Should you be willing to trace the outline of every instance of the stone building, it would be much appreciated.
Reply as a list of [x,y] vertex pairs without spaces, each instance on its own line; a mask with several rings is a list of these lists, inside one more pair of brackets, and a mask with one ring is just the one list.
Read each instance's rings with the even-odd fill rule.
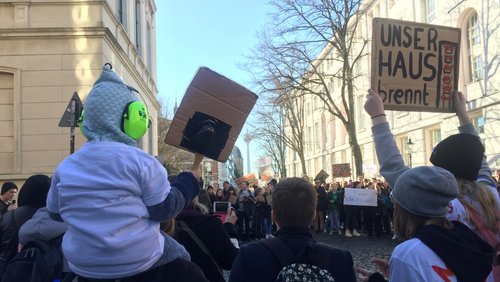
[[[20,181],[35,173],[51,174],[60,161],[70,154],[69,128],[59,128],[58,124],[74,92],[78,93],[83,102],[105,63],[111,63],[114,69],[124,82],[139,90],[141,100],[147,105],[152,125],[149,131],[139,142],[139,146],[151,155],[157,155],[157,118],[160,106],[156,98],[157,93],[156,80],[155,14],[156,8],[154,0],[58,1],[0,1],[0,181]],[[83,136],[76,130],[76,150],[85,142]]]
[[[485,145],[488,163],[492,169],[500,170],[500,93],[500,2],[488,0],[455,1],[451,0],[416,0],[412,1],[394,0],[365,1],[361,7],[364,9],[356,34],[359,38],[368,40],[368,53],[355,67],[354,71],[358,77],[355,81],[355,114],[357,135],[363,157],[363,170],[365,177],[378,176],[378,167],[371,132],[371,120],[364,111],[363,107],[367,90],[370,86],[370,82],[372,21],[374,17],[388,18],[453,27],[461,29],[460,63],[458,88],[467,96],[469,114]],[[346,131],[342,124],[330,113],[318,109],[321,102],[317,97],[309,95],[304,98],[306,122],[305,158],[308,175],[314,175],[323,168],[329,173],[332,169],[332,164],[349,163],[354,173],[354,162]],[[438,142],[457,131],[458,122],[454,114],[419,112],[387,111],[388,119],[399,147],[407,165],[430,165],[429,157],[433,148]],[[301,176],[301,162],[294,151],[288,150],[287,170],[291,176]],[[321,60],[321,56],[330,56],[329,50],[325,48],[318,58],[324,65],[317,67],[324,68],[325,72],[335,73],[342,65],[325,63],[332,60]],[[331,81],[330,87],[333,95],[339,95],[340,81]]]

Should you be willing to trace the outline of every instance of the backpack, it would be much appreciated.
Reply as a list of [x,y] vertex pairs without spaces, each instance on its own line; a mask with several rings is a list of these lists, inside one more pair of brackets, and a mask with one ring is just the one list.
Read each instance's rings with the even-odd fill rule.
[[[260,241],[260,242],[272,251],[272,252],[279,261],[282,267],[276,278],[276,282],[312,281],[325,282],[333,282],[335,281],[330,273],[327,269],[330,265],[331,251],[327,245],[320,244],[308,245],[295,256],[285,243],[280,238],[273,238]],[[313,254],[305,262],[304,258],[307,254],[313,252]]]
[[26,244],[18,254],[7,263],[2,278],[2,282],[20,281],[29,282],[50,282],[55,281],[58,279],[62,280],[63,276],[63,256],[60,247],[63,235],[61,235],[48,242],[47,241],[39,240],[32,241]]

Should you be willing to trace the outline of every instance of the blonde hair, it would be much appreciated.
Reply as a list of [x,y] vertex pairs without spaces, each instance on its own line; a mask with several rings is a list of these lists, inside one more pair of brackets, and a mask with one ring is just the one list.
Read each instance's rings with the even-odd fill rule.
[[[485,226],[493,231],[493,232],[498,233],[499,231],[497,228],[497,223],[500,219],[499,207],[493,195],[486,186],[486,185],[478,181],[473,181],[457,178],[457,181],[459,185],[459,195],[458,199],[463,205],[469,209],[472,209],[483,217]],[[465,194],[478,202],[482,210],[483,211],[479,211],[464,200]]]
[[452,226],[444,217],[440,218],[433,218],[422,216],[416,215],[407,211],[396,203],[394,205],[393,222],[394,220],[394,232],[396,236],[399,240],[407,240],[413,238],[419,229],[425,226],[430,224],[434,224],[442,226],[447,228],[451,228]]
[[161,222],[160,225],[160,229],[164,231],[167,235],[172,235],[174,234],[176,222],[173,218],[168,220],[164,222]]

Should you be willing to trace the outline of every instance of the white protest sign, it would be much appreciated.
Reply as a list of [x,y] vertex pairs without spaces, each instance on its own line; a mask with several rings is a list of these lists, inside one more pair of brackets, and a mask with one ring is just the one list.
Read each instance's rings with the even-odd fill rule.
[[377,206],[377,193],[375,189],[365,189],[349,188],[345,188],[344,191],[344,205],[363,206]]

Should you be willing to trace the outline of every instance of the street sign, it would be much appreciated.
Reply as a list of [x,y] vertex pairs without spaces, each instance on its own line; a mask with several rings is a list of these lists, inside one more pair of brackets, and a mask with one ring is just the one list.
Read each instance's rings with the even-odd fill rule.
[[78,120],[78,116],[80,112],[83,107],[83,105],[77,92],[74,92],[72,97],[68,105],[65,110],[61,119],[59,123],[59,127],[76,127],[77,125]]

